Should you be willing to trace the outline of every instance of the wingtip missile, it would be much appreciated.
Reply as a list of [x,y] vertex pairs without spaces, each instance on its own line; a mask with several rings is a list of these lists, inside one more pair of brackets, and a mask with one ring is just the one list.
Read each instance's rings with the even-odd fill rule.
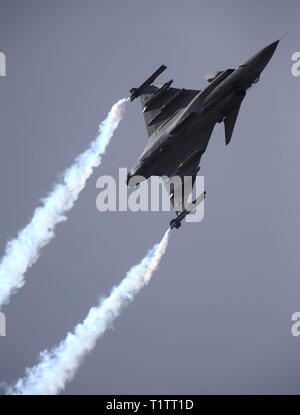
[[152,83],[163,71],[167,69],[168,68],[164,65],[162,65],[148,78],[147,78],[145,82],[137,88],[131,88],[130,91],[131,95],[130,96],[130,100],[132,101],[143,93],[144,89]]
[[204,191],[200,196],[191,203],[175,218],[171,220],[169,225],[170,229],[176,228],[176,229],[180,228],[182,220],[190,213],[194,210],[199,203],[205,199],[206,195],[206,191]]

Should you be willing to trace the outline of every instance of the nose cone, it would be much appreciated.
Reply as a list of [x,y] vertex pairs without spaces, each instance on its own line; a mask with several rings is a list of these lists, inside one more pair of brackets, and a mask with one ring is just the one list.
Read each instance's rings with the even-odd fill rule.
[[273,55],[278,45],[280,40],[277,40],[264,48],[253,56],[242,65],[240,66],[248,66],[252,68],[250,69],[256,70],[261,73],[263,70],[269,62]]

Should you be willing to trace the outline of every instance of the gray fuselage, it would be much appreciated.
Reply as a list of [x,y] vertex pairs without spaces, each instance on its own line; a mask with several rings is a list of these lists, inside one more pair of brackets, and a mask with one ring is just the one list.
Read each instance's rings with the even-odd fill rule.
[[202,155],[205,151],[215,124],[223,121],[233,108],[241,103],[245,97],[246,91],[252,84],[257,82],[261,73],[271,58],[279,42],[275,42],[259,52],[246,62],[235,70],[229,69],[223,72],[218,76],[202,91],[195,96],[187,106],[177,111],[157,129],[153,133],[149,138],[149,142],[135,165],[131,170],[128,176],[129,180],[132,176],[141,176],[145,179],[153,175],[171,177],[179,166],[195,154]]

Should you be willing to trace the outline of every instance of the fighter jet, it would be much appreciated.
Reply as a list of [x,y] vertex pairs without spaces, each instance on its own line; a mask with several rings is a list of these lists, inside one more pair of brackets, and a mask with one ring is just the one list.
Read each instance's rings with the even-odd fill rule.
[[[149,138],[147,144],[138,160],[128,174],[127,181],[127,186],[135,186],[143,180],[153,176],[159,176],[164,177],[164,182],[170,194],[170,199],[174,207],[177,217],[170,222],[170,228],[179,227],[183,218],[193,209],[197,202],[192,205],[187,202],[191,194],[184,191],[185,182],[183,177],[190,176],[194,185],[201,158],[206,149],[216,123],[224,122],[225,132],[225,145],[230,143],[241,104],[245,97],[247,89],[258,81],[262,72],[272,57],[280,40],[272,43],[257,53],[237,68],[208,73],[205,77],[209,84],[203,91],[171,87],[173,80],[162,84],[153,84],[155,78],[167,68],[163,65],[156,71],[138,88],[131,88],[131,101],[140,96],[144,118]],[[175,174],[181,178],[181,199],[175,198],[176,189],[167,184]],[[198,198],[198,203],[204,199],[204,194]]]

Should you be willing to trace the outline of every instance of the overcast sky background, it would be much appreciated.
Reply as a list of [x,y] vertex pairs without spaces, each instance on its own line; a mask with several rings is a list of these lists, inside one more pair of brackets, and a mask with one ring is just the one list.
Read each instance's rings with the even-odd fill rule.
[[[269,65],[243,102],[231,143],[225,148],[224,125],[217,125],[202,161],[200,174],[204,175],[207,193],[204,222],[186,224],[178,231],[172,232],[167,252],[151,282],[122,314],[85,360],[74,379],[64,391],[69,394],[148,394],[300,393],[300,339],[291,336],[291,315],[300,309],[300,282],[299,101],[300,79],[291,75],[291,54],[300,50],[300,4],[298,0],[230,0],[98,1],[94,0],[32,1],[0,0],[0,49],[7,56],[7,78],[0,78],[0,110],[1,144],[0,158],[1,220],[0,244],[2,255],[7,240],[16,236],[18,230],[26,225],[40,199],[50,191],[58,176],[89,143],[96,136],[98,125],[114,102],[127,95],[130,88],[138,85],[162,63],[169,68],[160,78],[161,82],[173,78],[175,87],[202,89],[206,86],[205,73],[235,67],[287,31]],[[139,102],[127,105],[127,114],[116,133],[100,168],[95,171],[69,215],[68,221],[58,226],[55,239],[43,250],[40,259],[27,273],[25,286],[3,309],[7,319],[7,337],[0,337],[0,381],[11,383],[24,374],[25,367],[35,365],[39,351],[54,346],[85,317],[90,307],[96,304],[99,295],[105,295],[165,232],[173,213],[99,213],[96,208],[96,179],[103,174],[117,176],[119,167],[131,168],[145,145],[147,137]]]

